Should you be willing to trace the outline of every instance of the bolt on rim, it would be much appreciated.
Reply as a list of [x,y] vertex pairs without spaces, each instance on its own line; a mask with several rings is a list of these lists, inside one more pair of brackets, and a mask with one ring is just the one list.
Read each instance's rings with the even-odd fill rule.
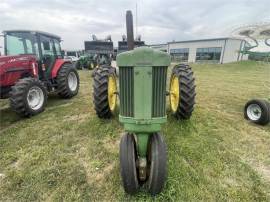
[[37,110],[41,108],[44,102],[44,94],[41,88],[40,88],[36,86],[32,87],[31,87],[28,92],[27,97],[27,101],[30,108],[34,110]]
[[75,91],[77,87],[78,83],[77,77],[75,73],[74,72],[70,72],[68,76],[68,85],[71,91]]
[[252,104],[248,106],[247,109],[247,115],[250,120],[255,121],[259,120],[262,114],[262,110],[260,106],[257,104]]

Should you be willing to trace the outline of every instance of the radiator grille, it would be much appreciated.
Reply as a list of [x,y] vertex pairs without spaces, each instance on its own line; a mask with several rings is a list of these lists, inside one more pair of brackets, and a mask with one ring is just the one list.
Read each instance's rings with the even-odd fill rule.
[[164,67],[153,67],[152,72],[152,85],[153,89],[152,94],[152,117],[162,117],[166,115],[166,82],[167,72],[167,68],[166,66]]
[[134,115],[134,82],[133,67],[120,67],[119,70],[119,75],[120,95],[120,115],[127,117],[133,117]]

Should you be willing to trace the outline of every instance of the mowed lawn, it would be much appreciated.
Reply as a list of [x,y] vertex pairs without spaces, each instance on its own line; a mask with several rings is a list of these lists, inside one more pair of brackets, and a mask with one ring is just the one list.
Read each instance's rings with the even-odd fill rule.
[[10,110],[7,100],[0,100],[1,125],[0,142],[0,201],[109,201],[125,201],[129,200],[144,201],[156,200],[161,201],[270,201],[270,125],[261,126],[250,123],[243,118],[243,106],[250,98],[270,98],[270,65],[253,62],[243,62],[223,65],[193,65],[197,88],[196,107],[191,119],[186,121],[176,121],[172,116],[168,115],[168,123],[164,125],[162,129],[168,149],[168,178],[163,192],[154,198],[143,190],[133,196],[125,194],[121,184],[119,162],[119,142],[123,129],[116,116],[111,120],[101,120],[96,117],[92,100],[92,80],[90,71],[80,71],[81,87],[78,96],[70,100],[59,99],[56,95],[50,95],[46,109],[43,113],[29,119],[22,119]]

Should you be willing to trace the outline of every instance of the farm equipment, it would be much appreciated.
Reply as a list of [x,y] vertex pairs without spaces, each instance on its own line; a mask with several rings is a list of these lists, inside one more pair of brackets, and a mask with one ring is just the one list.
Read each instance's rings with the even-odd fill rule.
[[[126,35],[122,35],[122,41],[118,41],[118,47],[117,54],[119,54],[123,52],[128,51],[128,48],[127,39]],[[145,42],[143,41],[141,41],[141,36],[137,36],[134,41],[134,48],[141,47],[141,46],[145,46]]]
[[[242,26],[234,30],[231,35],[235,38],[244,40],[244,45],[240,53],[247,55],[249,55],[249,58],[256,59],[263,59],[262,61],[269,64],[270,56],[270,23],[262,23],[260,24],[255,24],[246,26]],[[270,121],[270,102],[265,99],[251,99],[245,104],[244,109],[244,118],[254,123],[261,125],[267,125]],[[258,50],[263,50],[263,43],[266,48],[264,52]]]
[[265,125],[269,123],[270,121],[270,102],[266,100],[256,99],[251,99],[253,100],[249,100],[245,105],[244,110],[244,118],[254,123],[261,125]]
[[14,30],[7,31],[4,31],[5,56],[0,56],[0,86],[1,98],[9,98],[11,108],[19,115],[27,117],[37,114],[43,111],[46,105],[48,92],[57,92],[60,97],[65,98],[70,98],[78,94],[79,86],[79,77],[75,68],[73,68],[72,63],[63,59],[61,54],[60,37],[52,34],[38,31]]
[[90,69],[93,69],[100,66],[101,65],[110,65],[113,53],[113,43],[111,39],[111,36],[107,36],[106,38],[102,40],[98,39],[97,38],[94,34],[92,37],[94,39],[91,41],[85,41],[85,55],[79,60],[84,68],[87,67]]
[[120,144],[120,167],[123,185],[125,191],[130,194],[134,193],[144,184],[152,195],[160,193],[164,185],[166,179],[167,171],[166,163],[167,157],[166,145],[161,134],[161,125],[166,122],[167,118],[166,111],[166,96],[169,96],[170,103],[172,114],[178,119],[186,119],[190,118],[194,107],[195,97],[195,87],[193,73],[190,67],[186,65],[178,65],[173,68],[170,81],[170,88],[168,92],[166,90],[167,69],[170,64],[170,56],[164,52],[154,50],[148,47],[140,47],[133,50],[134,45],[132,15],[131,11],[127,11],[126,17],[127,27],[127,43],[129,51],[122,53],[117,56],[117,64],[119,68],[119,92],[117,89],[117,79],[114,68],[106,66],[97,70],[93,83],[94,93],[94,100],[95,110],[99,118],[111,118],[115,113],[117,102],[117,94],[120,98],[120,109],[119,120],[124,126],[125,134],[122,136]]

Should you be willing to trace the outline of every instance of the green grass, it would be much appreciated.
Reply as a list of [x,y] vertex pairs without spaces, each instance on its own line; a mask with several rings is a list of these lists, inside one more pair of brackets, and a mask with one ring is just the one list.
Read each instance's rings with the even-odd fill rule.
[[21,119],[9,109],[7,100],[0,100],[1,125],[0,130],[0,201],[28,201],[32,200],[59,201],[125,201],[129,200],[144,201],[156,200],[161,201],[270,201],[270,126],[260,126],[250,123],[243,119],[243,107],[247,100],[254,98],[270,98],[270,69],[269,65],[252,62],[244,62],[222,65],[193,65],[196,78],[197,91],[196,108],[190,120],[179,122],[169,115],[168,123],[164,125],[162,130],[168,147],[168,178],[163,192],[154,198],[143,190],[134,196],[125,194],[121,185],[119,167],[119,142],[123,129],[116,117],[111,120],[100,120],[96,117],[93,107],[92,98],[91,75],[89,71],[80,71],[81,88],[78,96],[70,100],[63,100],[54,95],[50,96],[45,112],[30,119]]

